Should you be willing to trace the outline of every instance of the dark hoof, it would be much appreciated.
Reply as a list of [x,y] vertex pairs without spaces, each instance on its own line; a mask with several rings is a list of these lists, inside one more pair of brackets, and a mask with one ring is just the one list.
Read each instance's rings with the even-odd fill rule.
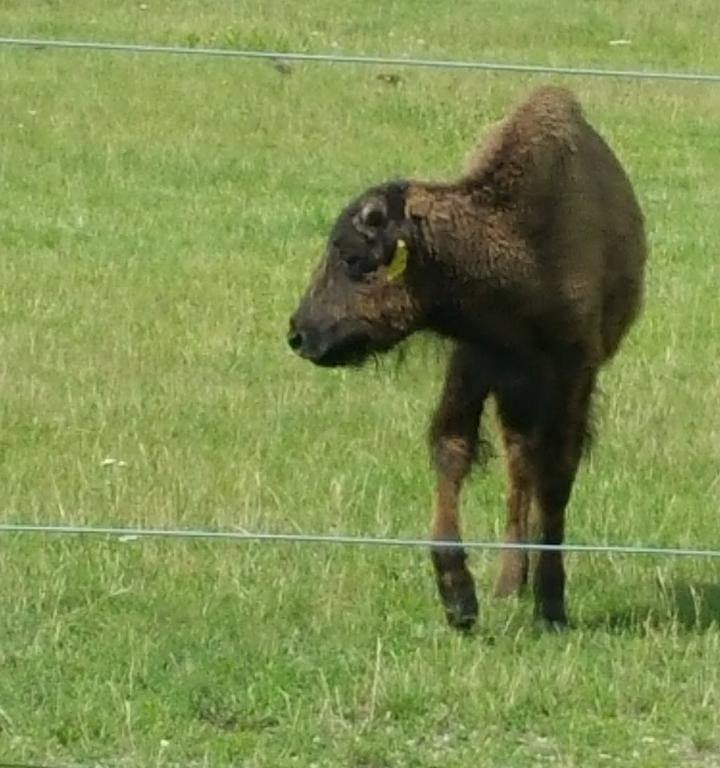
[[465,565],[466,553],[460,548],[432,550],[432,558],[436,574],[436,581],[448,623],[454,628],[466,632],[470,630],[477,620],[479,609],[472,577]]
[[557,632],[562,632],[570,629],[564,605],[555,603],[542,605],[536,610],[536,623],[540,628]]
[[568,621],[551,621],[544,618],[540,617],[535,619],[535,627],[541,632],[551,634],[563,634],[568,632],[573,628]]

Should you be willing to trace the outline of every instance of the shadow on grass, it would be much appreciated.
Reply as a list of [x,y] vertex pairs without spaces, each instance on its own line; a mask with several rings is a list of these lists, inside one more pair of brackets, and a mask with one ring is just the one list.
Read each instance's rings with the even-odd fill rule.
[[674,624],[685,631],[703,631],[713,627],[720,627],[720,584],[704,582],[692,582],[681,580],[668,585],[660,585],[661,599],[655,604],[636,605],[579,622],[579,626],[589,629],[605,629],[612,632],[645,634],[648,630],[667,628]]
[[673,584],[671,594],[678,622],[689,629],[707,629],[714,625],[720,627],[720,584],[703,582],[698,583],[679,581]]

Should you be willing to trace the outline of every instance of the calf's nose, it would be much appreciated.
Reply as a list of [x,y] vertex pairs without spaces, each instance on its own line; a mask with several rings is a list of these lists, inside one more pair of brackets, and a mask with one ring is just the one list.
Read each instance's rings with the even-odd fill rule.
[[307,342],[307,335],[301,328],[298,322],[296,313],[291,316],[289,323],[289,328],[287,336],[287,340],[291,349],[298,354],[302,355]]
[[288,334],[288,343],[292,350],[299,353],[303,346],[305,338],[302,332],[291,328]]

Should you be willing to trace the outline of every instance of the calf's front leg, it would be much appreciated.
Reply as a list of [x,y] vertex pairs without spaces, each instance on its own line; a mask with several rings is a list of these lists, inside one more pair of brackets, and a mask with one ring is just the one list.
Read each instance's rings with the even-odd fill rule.
[[469,630],[477,619],[478,605],[472,576],[466,565],[466,553],[461,544],[459,513],[459,502],[462,483],[469,472],[477,453],[479,424],[484,402],[489,391],[476,350],[466,346],[458,346],[454,352],[449,365],[441,399],[434,416],[431,431],[431,446],[433,461],[437,474],[437,489],[431,536],[434,542],[456,542],[457,546],[433,547],[431,553],[439,592],[449,625],[461,630]]

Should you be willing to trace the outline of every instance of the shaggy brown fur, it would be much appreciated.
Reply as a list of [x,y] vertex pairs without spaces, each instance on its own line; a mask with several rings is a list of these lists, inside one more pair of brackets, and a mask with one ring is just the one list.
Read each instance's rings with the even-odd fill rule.
[[[527,541],[530,507],[535,505],[542,543],[557,544],[563,542],[565,513],[587,430],[589,409],[598,370],[612,356],[641,308],[646,250],[643,217],[630,184],[615,155],[585,119],[573,95],[556,87],[539,88],[505,120],[494,127],[470,160],[466,173],[453,183],[393,182],[368,190],[341,213],[330,236],[326,256],[291,323],[289,342],[298,353],[322,366],[362,362],[370,353],[386,350],[416,330],[430,329],[457,341],[431,431],[432,454],[439,478],[432,537],[458,542],[458,547],[432,550],[438,585],[450,624],[460,628],[472,626],[478,613],[475,592],[460,543],[459,494],[477,451],[479,423],[487,396],[496,398],[506,453],[509,487],[506,541]],[[560,552],[541,551],[533,574],[537,616],[554,624],[566,623],[563,562]],[[495,593],[504,596],[521,590],[528,577],[527,554],[506,549]]]

